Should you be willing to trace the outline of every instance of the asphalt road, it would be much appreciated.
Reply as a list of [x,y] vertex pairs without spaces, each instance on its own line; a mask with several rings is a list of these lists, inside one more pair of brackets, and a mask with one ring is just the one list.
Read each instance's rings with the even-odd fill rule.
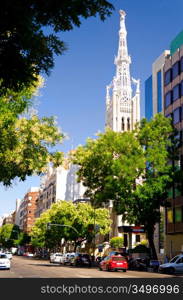
[[168,275],[155,273],[145,272],[131,271],[127,270],[124,274],[122,271],[114,272],[101,271],[96,268],[77,267],[65,266],[56,264],[52,264],[48,261],[35,259],[33,258],[18,256],[13,256],[12,260],[11,269],[9,270],[0,270],[0,278],[165,278],[176,277],[174,276]]

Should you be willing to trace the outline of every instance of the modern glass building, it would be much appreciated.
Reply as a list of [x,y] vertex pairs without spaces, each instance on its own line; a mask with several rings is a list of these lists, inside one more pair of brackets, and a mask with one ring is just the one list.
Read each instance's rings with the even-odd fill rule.
[[145,117],[149,120],[157,113],[163,112],[164,108],[164,101],[163,97],[164,93],[164,83],[163,85],[164,80],[163,76],[164,76],[163,72],[163,68],[165,63],[165,58],[169,56],[170,52],[169,50],[165,50],[154,62],[152,65],[152,74],[145,82]]

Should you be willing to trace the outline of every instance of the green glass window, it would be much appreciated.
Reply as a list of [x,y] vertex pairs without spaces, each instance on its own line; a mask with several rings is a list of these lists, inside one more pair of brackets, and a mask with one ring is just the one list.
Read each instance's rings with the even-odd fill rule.
[[176,207],[175,210],[175,223],[182,222],[182,207]]
[[168,198],[173,198],[173,188],[170,188],[168,191]]

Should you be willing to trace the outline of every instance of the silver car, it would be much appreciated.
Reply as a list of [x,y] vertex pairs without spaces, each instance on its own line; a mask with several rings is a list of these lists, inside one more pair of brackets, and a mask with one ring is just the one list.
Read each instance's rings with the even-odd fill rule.
[[63,262],[63,258],[64,258],[62,253],[54,253],[50,255],[50,263],[58,263],[62,264]]
[[159,272],[171,274],[178,273],[183,273],[183,254],[179,254],[181,255],[178,255],[171,259],[170,262],[163,264],[162,263],[159,267]]

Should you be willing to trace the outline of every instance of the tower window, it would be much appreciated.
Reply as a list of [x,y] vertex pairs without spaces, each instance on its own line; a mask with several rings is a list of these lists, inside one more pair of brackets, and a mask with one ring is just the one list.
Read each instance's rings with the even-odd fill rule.
[[127,118],[127,130],[130,130],[130,118]]
[[124,120],[123,116],[122,119],[121,130],[124,131],[125,127]]

